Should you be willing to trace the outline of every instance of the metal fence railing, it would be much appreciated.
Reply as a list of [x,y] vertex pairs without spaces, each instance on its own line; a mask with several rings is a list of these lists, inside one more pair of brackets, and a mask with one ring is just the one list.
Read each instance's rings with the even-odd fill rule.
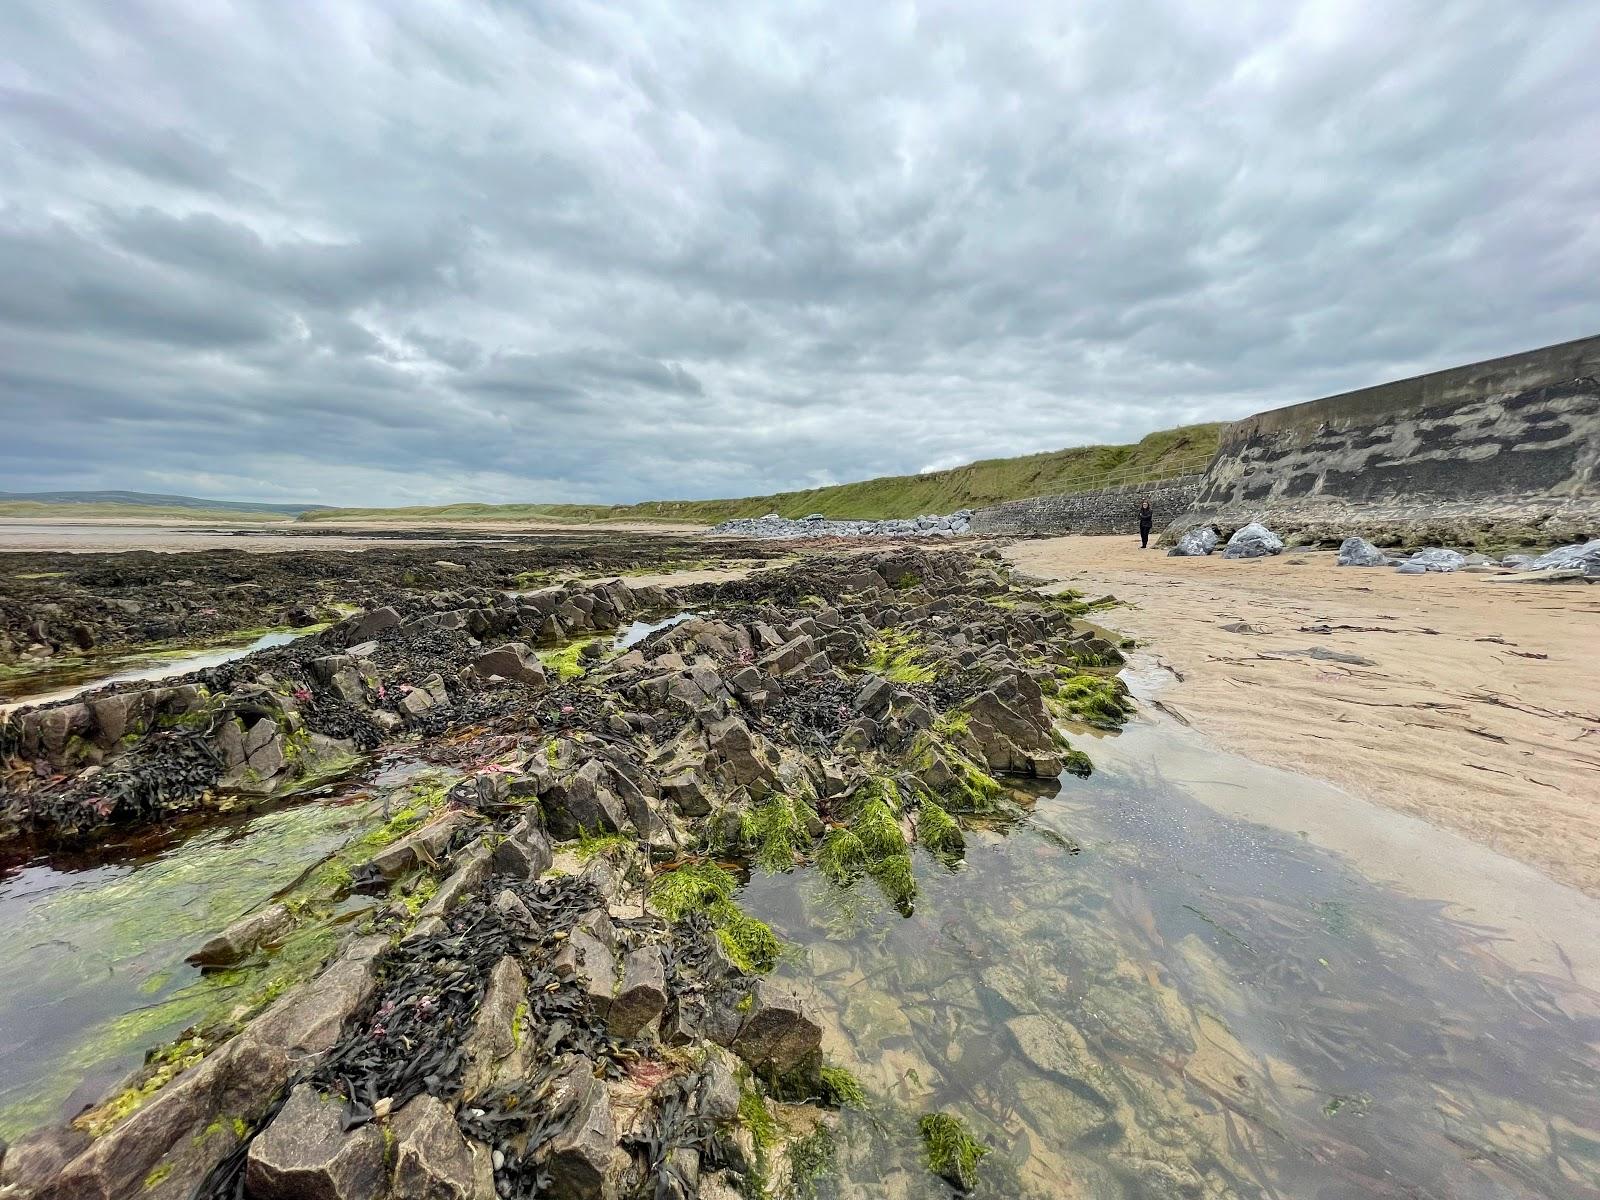
[[1117,468],[1096,475],[1080,477],[1057,494],[1071,494],[1158,482],[1175,478],[1203,473],[1215,456],[1213,453],[1179,460],[1171,460],[1145,466]]

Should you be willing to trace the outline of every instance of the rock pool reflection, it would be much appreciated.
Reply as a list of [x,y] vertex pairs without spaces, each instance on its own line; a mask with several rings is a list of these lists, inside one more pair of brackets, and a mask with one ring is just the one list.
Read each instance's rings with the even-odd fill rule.
[[[246,814],[195,814],[172,827],[78,854],[59,851],[20,861],[0,861],[0,1137],[14,1138],[35,1126],[70,1116],[139,1064],[146,1051],[247,990],[245,972],[200,973],[185,957],[212,934],[254,909],[371,826],[412,780],[425,778],[421,764],[402,758],[322,797]],[[355,896],[352,913],[371,902]]]
[[63,701],[107,685],[158,681],[217,666],[262,650],[282,646],[316,631],[319,627],[309,627],[295,631],[271,631],[232,645],[215,645],[206,649],[154,651],[138,649],[72,658],[59,662],[46,661],[33,670],[15,672],[4,686],[11,699],[0,702],[0,713],[13,708]]
[[[799,950],[779,971],[813,992],[831,1020],[824,1047],[878,1096],[877,1110],[846,1117],[838,1178],[819,1182],[818,1195],[936,1197],[951,1190],[920,1167],[915,1116],[938,1107],[959,1113],[996,1148],[981,1169],[980,1195],[1120,1197],[1600,1197],[1600,998],[1569,978],[1514,969],[1496,949],[1497,932],[1366,878],[1343,859],[1292,835],[1213,812],[1160,773],[1163,728],[1146,724],[1123,737],[1144,739],[1085,782],[1071,779],[1012,830],[971,833],[965,866],[953,872],[919,851],[917,912],[902,920],[865,879],[842,893],[814,871],[754,878],[741,900]],[[1230,777],[1246,786],[1284,786],[1276,771],[1254,780],[1234,762]]]

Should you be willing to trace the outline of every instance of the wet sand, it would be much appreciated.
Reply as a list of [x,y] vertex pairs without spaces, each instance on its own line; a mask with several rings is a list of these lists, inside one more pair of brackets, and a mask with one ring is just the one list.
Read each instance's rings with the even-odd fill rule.
[[[1592,669],[1600,643],[1600,588],[1568,584],[1501,584],[1473,574],[1399,576],[1384,568],[1338,568],[1332,553],[1291,552],[1269,560],[1178,559],[1138,548],[1135,539],[1073,537],[1016,543],[1006,554],[1020,569],[1094,595],[1110,592],[1129,605],[1100,614],[1099,622],[1134,637],[1175,679],[1156,698],[1161,707],[1219,744],[1256,761],[1324,779],[1356,795],[1445,828],[1600,898],[1600,695]],[[1324,815],[1308,806],[1307,825]]]

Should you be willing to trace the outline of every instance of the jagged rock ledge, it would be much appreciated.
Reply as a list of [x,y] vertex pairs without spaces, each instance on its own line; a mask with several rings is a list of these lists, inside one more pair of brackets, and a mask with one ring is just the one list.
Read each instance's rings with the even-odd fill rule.
[[[414,737],[423,756],[472,768],[419,826],[380,840],[344,885],[388,899],[309,982],[154,1051],[141,1072],[69,1125],[23,1138],[0,1162],[0,1194],[8,1200],[343,1197],[437,1198],[755,1195],[803,1167],[787,1147],[827,1135],[839,1075],[824,1071],[819,1027],[805,995],[765,978],[781,950],[771,930],[738,909],[729,861],[772,871],[816,867],[839,879],[868,878],[907,913],[917,903],[910,848],[959,857],[965,820],[1015,811],[1004,776],[1050,777],[1089,766],[1056,727],[1057,716],[1115,726],[1129,711],[1114,645],[1074,623],[1090,605],[1016,589],[994,555],[901,548],[812,559],[746,580],[640,596],[606,585],[410,615],[379,609],[349,619],[316,646],[237,665],[197,689],[207,720],[180,736],[158,721],[121,750],[89,763],[36,735],[21,746],[69,781],[42,786],[46,820],[91,803],[98,780],[132,757],[155,779],[201,744],[225,756],[226,723],[237,720],[246,763],[270,712],[240,717],[245,702],[309,716],[324,704],[363,731],[354,744]],[[532,641],[614,623],[644,602],[701,611],[621,654],[576,656],[572,678],[541,668]],[[197,962],[232,963],[303,917],[270,905],[196,948]],[[162,809],[143,806],[98,815],[127,822]]]

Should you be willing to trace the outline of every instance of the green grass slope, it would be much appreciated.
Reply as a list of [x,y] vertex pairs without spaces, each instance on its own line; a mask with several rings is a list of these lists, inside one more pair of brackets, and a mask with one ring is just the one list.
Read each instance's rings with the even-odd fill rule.
[[644,502],[632,505],[474,504],[384,509],[329,509],[304,513],[302,521],[334,520],[595,522],[600,521],[653,521],[713,524],[735,517],[754,517],[773,512],[793,518],[815,513],[838,518],[877,519],[949,512],[1034,496],[1092,490],[1112,484],[1161,478],[1201,471],[1217,451],[1221,424],[1206,424],[1159,431],[1132,445],[1079,447],[1012,458],[984,460],[946,470],[916,475],[883,477],[822,488],[735,499]]

